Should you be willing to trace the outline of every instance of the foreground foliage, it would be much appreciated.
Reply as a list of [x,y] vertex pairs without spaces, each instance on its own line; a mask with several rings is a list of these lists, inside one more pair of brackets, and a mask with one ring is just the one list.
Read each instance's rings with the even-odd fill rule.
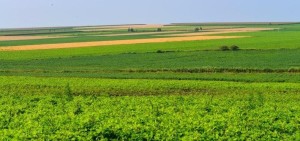
[[232,94],[213,95],[209,95],[197,93],[187,96],[145,96],[141,97],[133,96],[112,97],[106,96],[79,96],[51,94],[38,95],[6,94],[0,94],[0,102],[2,106],[0,108],[0,128],[1,140],[9,140],[13,139],[22,140],[104,140],[108,139],[125,140],[175,140],[179,139],[190,140],[226,140],[231,139],[244,140],[248,139],[253,140],[296,140],[300,139],[300,107],[298,103],[300,99],[300,95],[290,93],[285,95],[279,94]]
[[112,79],[76,78],[12,77],[2,76],[0,80],[0,118],[0,140],[107,140],[175,140],[179,139],[188,140],[225,140],[232,139],[243,140],[247,139],[254,140],[260,139],[265,140],[295,140],[300,139],[300,107],[298,103],[300,99],[299,83],[253,83],[183,80]]

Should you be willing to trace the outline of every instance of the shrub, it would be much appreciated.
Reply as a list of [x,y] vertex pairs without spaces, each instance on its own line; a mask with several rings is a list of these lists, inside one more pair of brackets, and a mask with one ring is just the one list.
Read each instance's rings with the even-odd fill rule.
[[161,28],[157,28],[157,32],[161,32],[163,30]]
[[229,48],[234,51],[240,50],[239,49],[239,47],[235,45],[233,45]]
[[229,49],[229,47],[227,46],[221,46],[220,49],[222,51],[228,51]]
[[164,53],[166,51],[158,50],[157,49],[156,53]]
[[198,27],[194,29],[195,32],[199,32],[200,31],[200,27],[199,29]]

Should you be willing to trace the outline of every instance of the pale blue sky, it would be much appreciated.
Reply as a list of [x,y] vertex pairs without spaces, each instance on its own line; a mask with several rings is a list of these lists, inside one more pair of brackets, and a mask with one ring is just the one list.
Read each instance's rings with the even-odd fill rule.
[[300,21],[299,12],[300,14],[300,0],[0,0],[0,28],[25,27],[65,26],[90,25],[124,24],[137,23],[147,23],[151,24],[156,23],[196,22],[254,22],[265,21],[269,22],[282,21]]

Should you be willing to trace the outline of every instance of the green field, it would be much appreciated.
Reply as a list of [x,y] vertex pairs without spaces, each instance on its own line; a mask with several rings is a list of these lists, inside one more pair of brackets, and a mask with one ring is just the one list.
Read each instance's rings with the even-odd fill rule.
[[[300,67],[300,24],[266,24],[241,24],[209,25],[189,24],[185,25],[177,24],[163,27],[163,32],[157,34],[137,35],[100,36],[127,33],[126,29],[122,30],[102,27],[94,27],[92,31],[84,31],[79,27],[67,27],[61,28],[0,30],[0,35],[13,36],[30,36],[68,35],[73,37],[49,39],[10,41],[0,41],[0,48],[4,46],[13,46],[78,42],[101,41],[170,37],[175,33],[193,33],[194,28],[200,26],[205,29],[248,28],[279,28],[269,31],[218,34],[222,36],[248,36],[244,38],[156,43],[150,43],[79,48],[22,51],[0,51],[0,140],[7,140],[300,140],[300,134]],[[228,46],[237,45],[240,50],[234,51],[222,51],[218,48],[224,45]],[[140,28],[136,32],[155,32],[155,28]],[[164,31],[175,31],[172,34]],[[99,28],[106,28],[102,32]]]
[[232,139],[245,140],[254,140],[258,139],[265,140],[298,140],[300,135],[299,130],[299,93],[278,94],[274,93],[270,94],[255,94],[243,95],[232,93],[222,94],[224,95],[213,95],[163,96],[152,96],[142,97],[134,96],[112,97],[85,95],[70,97],[63,95],[22,95],[18,94],[2,95],[0,101],[3,106],[1,106],[1,140],[9,140],[13,139],[22,140],[26,139],[31,140],[37,140],[41,139],[50,140],[99,140],[103,139],[118,140],[172,140],[176,139],[191,140],[228,140]]

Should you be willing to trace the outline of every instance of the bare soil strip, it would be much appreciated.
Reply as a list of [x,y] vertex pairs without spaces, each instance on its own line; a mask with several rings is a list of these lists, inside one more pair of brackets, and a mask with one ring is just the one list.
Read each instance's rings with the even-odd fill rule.
[[192,36],[190,37],[179,37],[161,38],[143,39],[123,40],[107,41],[89,42],[69,43],[52,44],[32,45],[16,46],[4,47],[0,47],[0,51],[10,51],[29,50],[35,50],[52,49],[71,48],[90,47],[102,46],[113,45],[119,45],[132,44],[151,43],[170,42],[181,41],[185,41],[204,40],[223,39],[238,38],[248,37],[246,36]]
[[0,41],[7,41],[22,40],[27,40],[42,39],[57,38],[61,38],[66,37],[68,36],[0,36]]
[[182,37],[189,36],[194,36],[211,35],[220,34],[233,33],[250,32],[263,31],[274,30],[278,28],[232,28],[230,29],[213,29],[205,30],[201,32],[189,33],[179,34],[175,34],[161,35],[164,36],[178,36]]

